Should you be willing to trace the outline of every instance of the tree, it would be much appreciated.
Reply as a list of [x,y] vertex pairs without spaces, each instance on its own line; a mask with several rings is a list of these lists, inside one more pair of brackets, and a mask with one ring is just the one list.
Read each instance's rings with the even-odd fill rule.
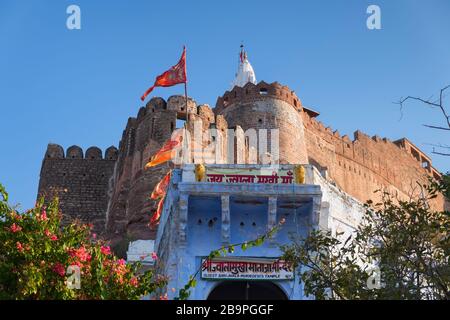
[[[450,131],[450,116],[448,112],[444,103],[445,94],[446,90],[450,89],[450,84],[440,90],[439,98],[434,100],[430,99],[426,99],[418,97],[413,96],[409,96],[405,98],[401,98],[397,104],[401,105],[400,106],[400,110],[402,111],[405,102],[409,100],[413,100],[418,101],[433,108],[438,108],[445,120],[445,125],[432,125],[424,124],[424,126],[430,128],[439,130]],[[441,144],[430,144],[434,147],[432,153],[439,155],[446,156],[450,156],[450,152],[438,151],[435,148],[445,149],[450,150],[450,146]]]
[[355,232],[346,239],[342,239],[342,235],[332,236],[331,232],[314,230],[307,237],[294,239],[292,244],[282,247],[284,259],[299,267],[299,275],[307,295],[312,295],[317,299],[450,299],[450,271],[449,264],[450,242],[448,232],[450,226],[449,211],[437,212],[431,210],[427,201],[434,198],[441,192],[448,196],[449,188],[449,175],[439,182],[434,181],[422,187],[428,192],[426,198],[407,201],[395,199],[388,193],[382,193],[382,202],[374,204],[369,202],[365,205],[366,213],[362,222]]
[[90,232],[90,226],[75,222],[65,226],[61,226],[61,216],[57,198],[46,207],[42,198],[34,208],[23,213],[19,213],[8,205],[8,194],[0,184],[0,299],[137,299],[150,294],[166,285],[166,279],[154,275],[152,271],[140,272],[141,264],[126,264],[124,260],[114,256],[109,247]]

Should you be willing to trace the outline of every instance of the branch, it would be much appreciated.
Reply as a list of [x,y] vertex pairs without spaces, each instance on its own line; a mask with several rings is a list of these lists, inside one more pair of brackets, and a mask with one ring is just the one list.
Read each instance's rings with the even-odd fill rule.
[[405,98],[401,98],[400,101],[396,103],[400,105],[401,119],[403,115],[403,105],[406,101],[411,100],[415,100],[423,103],[428,105],[432,107],[436,107],[440,109],[445,118],[448,128],[447,128],[425,125],[424,126],[435,129],[448,130],[450,131],[450,117],[447,113],[443,104],[444,92],[448,89],[450,88],[450,85],[448,85],[442,89],[441,88],[438,102],[435,102],[431,101],[431,98],[427,99],[424,99],[419,97],[409,96]]
[[437,152],[433,151],[432,153],[438,155],[446,156],[450,156],[450,153],[445,153]]
[[430,128],[442,130],[445,130],[450,131],[450,126],[449,124],[449,128],[442,127],[438,126],[435,126],[423,124],[423,126]]

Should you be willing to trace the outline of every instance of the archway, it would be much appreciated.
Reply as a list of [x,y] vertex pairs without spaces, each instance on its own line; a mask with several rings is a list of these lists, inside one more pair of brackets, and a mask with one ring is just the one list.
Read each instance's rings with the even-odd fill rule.
[[275,284],[269,281],[225,281],[216,286],[210,293],[207,300],[288,300],[286,294]]

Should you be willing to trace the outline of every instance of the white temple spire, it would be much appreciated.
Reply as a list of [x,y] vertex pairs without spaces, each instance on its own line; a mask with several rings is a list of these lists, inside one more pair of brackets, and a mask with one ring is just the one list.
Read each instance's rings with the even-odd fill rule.
[[243,87],[243,86],[249,82],[256,84],[256,79],[254,71],[249,61],[248,62],[247,54],[243,47],[243,45],[241,45],[241,47],[239,63],[238,71],[234,80],[232,83],[232,87],[231,89],[235,86]]

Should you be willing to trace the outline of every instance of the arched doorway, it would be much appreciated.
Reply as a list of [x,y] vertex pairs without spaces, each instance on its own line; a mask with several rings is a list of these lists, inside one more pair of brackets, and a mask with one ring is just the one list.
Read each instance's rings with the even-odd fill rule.
[[275,284],[269,281],[225,281],[216,286],[210,293],[207,300],[288,300],[286,294]]

